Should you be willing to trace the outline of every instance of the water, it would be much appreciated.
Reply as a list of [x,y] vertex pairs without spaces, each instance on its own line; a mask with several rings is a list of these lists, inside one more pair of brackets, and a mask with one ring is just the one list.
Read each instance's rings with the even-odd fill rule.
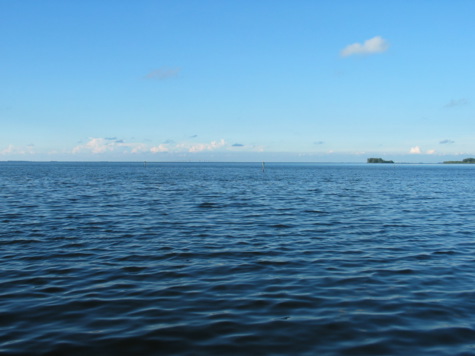
[[192,164],[86,163],[4,163],[0,163],[0,354],[97,354],[210,355],[475,355],[475,167],[464,165],[369,165],[267,164],[265,173],[260,164]]

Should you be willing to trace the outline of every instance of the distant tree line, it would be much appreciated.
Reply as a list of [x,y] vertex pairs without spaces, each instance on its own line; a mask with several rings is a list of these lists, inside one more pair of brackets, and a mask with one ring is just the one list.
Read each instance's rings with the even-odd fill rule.
[[367,163],[395,163],[391,160],[384,160],[381,158],[368,158],[367,161]]
[[442,163],[447,164],[475,164],[475,158],[467,158],[460,161],[445,161]]

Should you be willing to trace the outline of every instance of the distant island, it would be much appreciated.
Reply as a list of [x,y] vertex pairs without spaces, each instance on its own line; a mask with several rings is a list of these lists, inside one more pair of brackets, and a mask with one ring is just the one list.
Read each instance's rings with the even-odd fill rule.
[[391,160],[387,161],[388,160],[384,160],[381,158],[368,158],[367,161],[367,163],[388,163],[392,164],[395,163]]
[[442,163],[447,164],[475,164],[475,158],[467,158],[460,161],[445,161]]

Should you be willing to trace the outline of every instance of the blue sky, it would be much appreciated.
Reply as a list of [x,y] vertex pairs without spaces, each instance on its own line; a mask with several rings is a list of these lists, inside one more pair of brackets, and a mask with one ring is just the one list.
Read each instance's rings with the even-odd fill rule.
[[475,156],[475,20],[475,0],[440,1],[435,0],[399,1],[244,1],[98,1],[0,0],[0,160],[137,161],[270,161],[361,162],[372,156],[404,162],[433,162]]

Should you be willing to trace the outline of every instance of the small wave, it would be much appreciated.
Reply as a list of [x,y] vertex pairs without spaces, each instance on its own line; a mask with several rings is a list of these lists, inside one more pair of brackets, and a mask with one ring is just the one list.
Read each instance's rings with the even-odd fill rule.
[[[0,200],[5,208],[0,217],[5,226],[0,235],[3,274],[0,278],[0,354],[79,354],[280,355],[340,355],[344,354],[385,355],[472,355],[475,337],[475,293],[472,286],[475,273],[475,244],[472,240],[474,207],[473,170],[442,167],[403,167],[397,170],[362,165],[308,166],[270,166],[263,178],[257,165],[150,164],[145,171],[141,165],[121,163],[24,164],[21,176],[15,169],[0,170]],[[28,176],[28,188],[18,182],[22,176]],[[435,185],[439,199],[419,199],[433,196]]]
[[205,209],[213,209],[221,207],[222,206],[216,203],[209,202],[205,202],[198,205],[198,208]]

